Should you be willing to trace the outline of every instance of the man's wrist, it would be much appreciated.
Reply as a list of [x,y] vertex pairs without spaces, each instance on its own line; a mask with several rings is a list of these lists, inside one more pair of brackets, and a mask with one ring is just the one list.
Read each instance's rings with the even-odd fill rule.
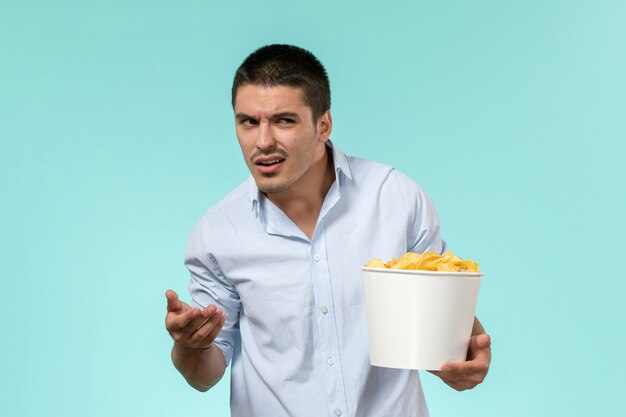
[[174,348],[181,351],[186,352],[195,352],[197,353],[211,350],[214,345],[214,343],[213,342],[207,346],[205,347],[194,347],[183,344],[175,341],[174,344]]

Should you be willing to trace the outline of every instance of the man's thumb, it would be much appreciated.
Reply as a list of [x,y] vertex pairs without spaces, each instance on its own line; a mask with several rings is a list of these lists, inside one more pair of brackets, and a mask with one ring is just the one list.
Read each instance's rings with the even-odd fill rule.
[[178,311],[182,309],[182,303],[178,298],[178,296],[175,291],[171,290],[168,290],[165,295],[166,295],[167,303],[167,308],[168,312],[173,312]]
[[490,347],[491,342],[490,337],[488,334],[479,334],[476,339],[476,343],[477,347],[482,349]]

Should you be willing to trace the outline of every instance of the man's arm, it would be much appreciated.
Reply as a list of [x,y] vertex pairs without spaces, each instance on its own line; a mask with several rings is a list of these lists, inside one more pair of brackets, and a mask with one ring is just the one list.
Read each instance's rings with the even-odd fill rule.
[[224,325],[225,319],[225,313],[214,305],[210,305],[203,309],[192,308],[187,304],[179,300],[177,294],[170,289],[166,292],[167,304],[166,327],[175,342],[171,356],[176,369],[182,374],[190,385],[200,391],[206,391],[216,384],[222,377],[226,367],[223,353],[219,347],[215,346],[213,342]]
[[479,320],[475,317],[466,362],[446,363],[444,364],[441,371],[432,371],[430,372],[439,377],[447,384],[451,387],[459,391],[470,389],[483,382],[489,369],[491,358],[490,337],[485,331]]

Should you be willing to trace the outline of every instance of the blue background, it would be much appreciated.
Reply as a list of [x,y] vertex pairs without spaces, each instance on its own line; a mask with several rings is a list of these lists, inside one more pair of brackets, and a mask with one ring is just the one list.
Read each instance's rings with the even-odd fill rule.
[[333,93],[334,141],[344,152],[392,164],[418,181],[437,204],[450,250],[478,261],[486,273],[477,312],[493,339],[493,363],[487,381],[477,389],[459,394],[428,373],[422,378],[432,416],[555,416],[620,415],[626,339],[623,332],[626,177],[624,158],[626,131],[626,3],[619,1],[391,1],[387,2],[199,1],[0,1],[0,260],[2,336],[0,360],[0,405],[6,416],[228,416],[228,375],[209,393],[195,393],[174,370],[169,358],[171,341],[164,328],[165,290],[172,287],[186,298],[187,273],[182,264],[186,236],[204,211],[248,175],[235,138],[229,91],[234,70],[248,53],[265,43],[293,43],[312,50],[328,68]]

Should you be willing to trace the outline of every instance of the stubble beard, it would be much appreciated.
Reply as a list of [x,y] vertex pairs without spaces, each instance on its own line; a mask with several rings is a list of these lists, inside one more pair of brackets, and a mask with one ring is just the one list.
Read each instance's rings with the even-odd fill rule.
[[[288,190],[293,184],[293,182],[282,182],[274,184],[261,184],[257,181],[257,187],[262,193],[267,194],[271,194],[280,193]],[[269,178],[266,176],[264,176],[264,179]]]

